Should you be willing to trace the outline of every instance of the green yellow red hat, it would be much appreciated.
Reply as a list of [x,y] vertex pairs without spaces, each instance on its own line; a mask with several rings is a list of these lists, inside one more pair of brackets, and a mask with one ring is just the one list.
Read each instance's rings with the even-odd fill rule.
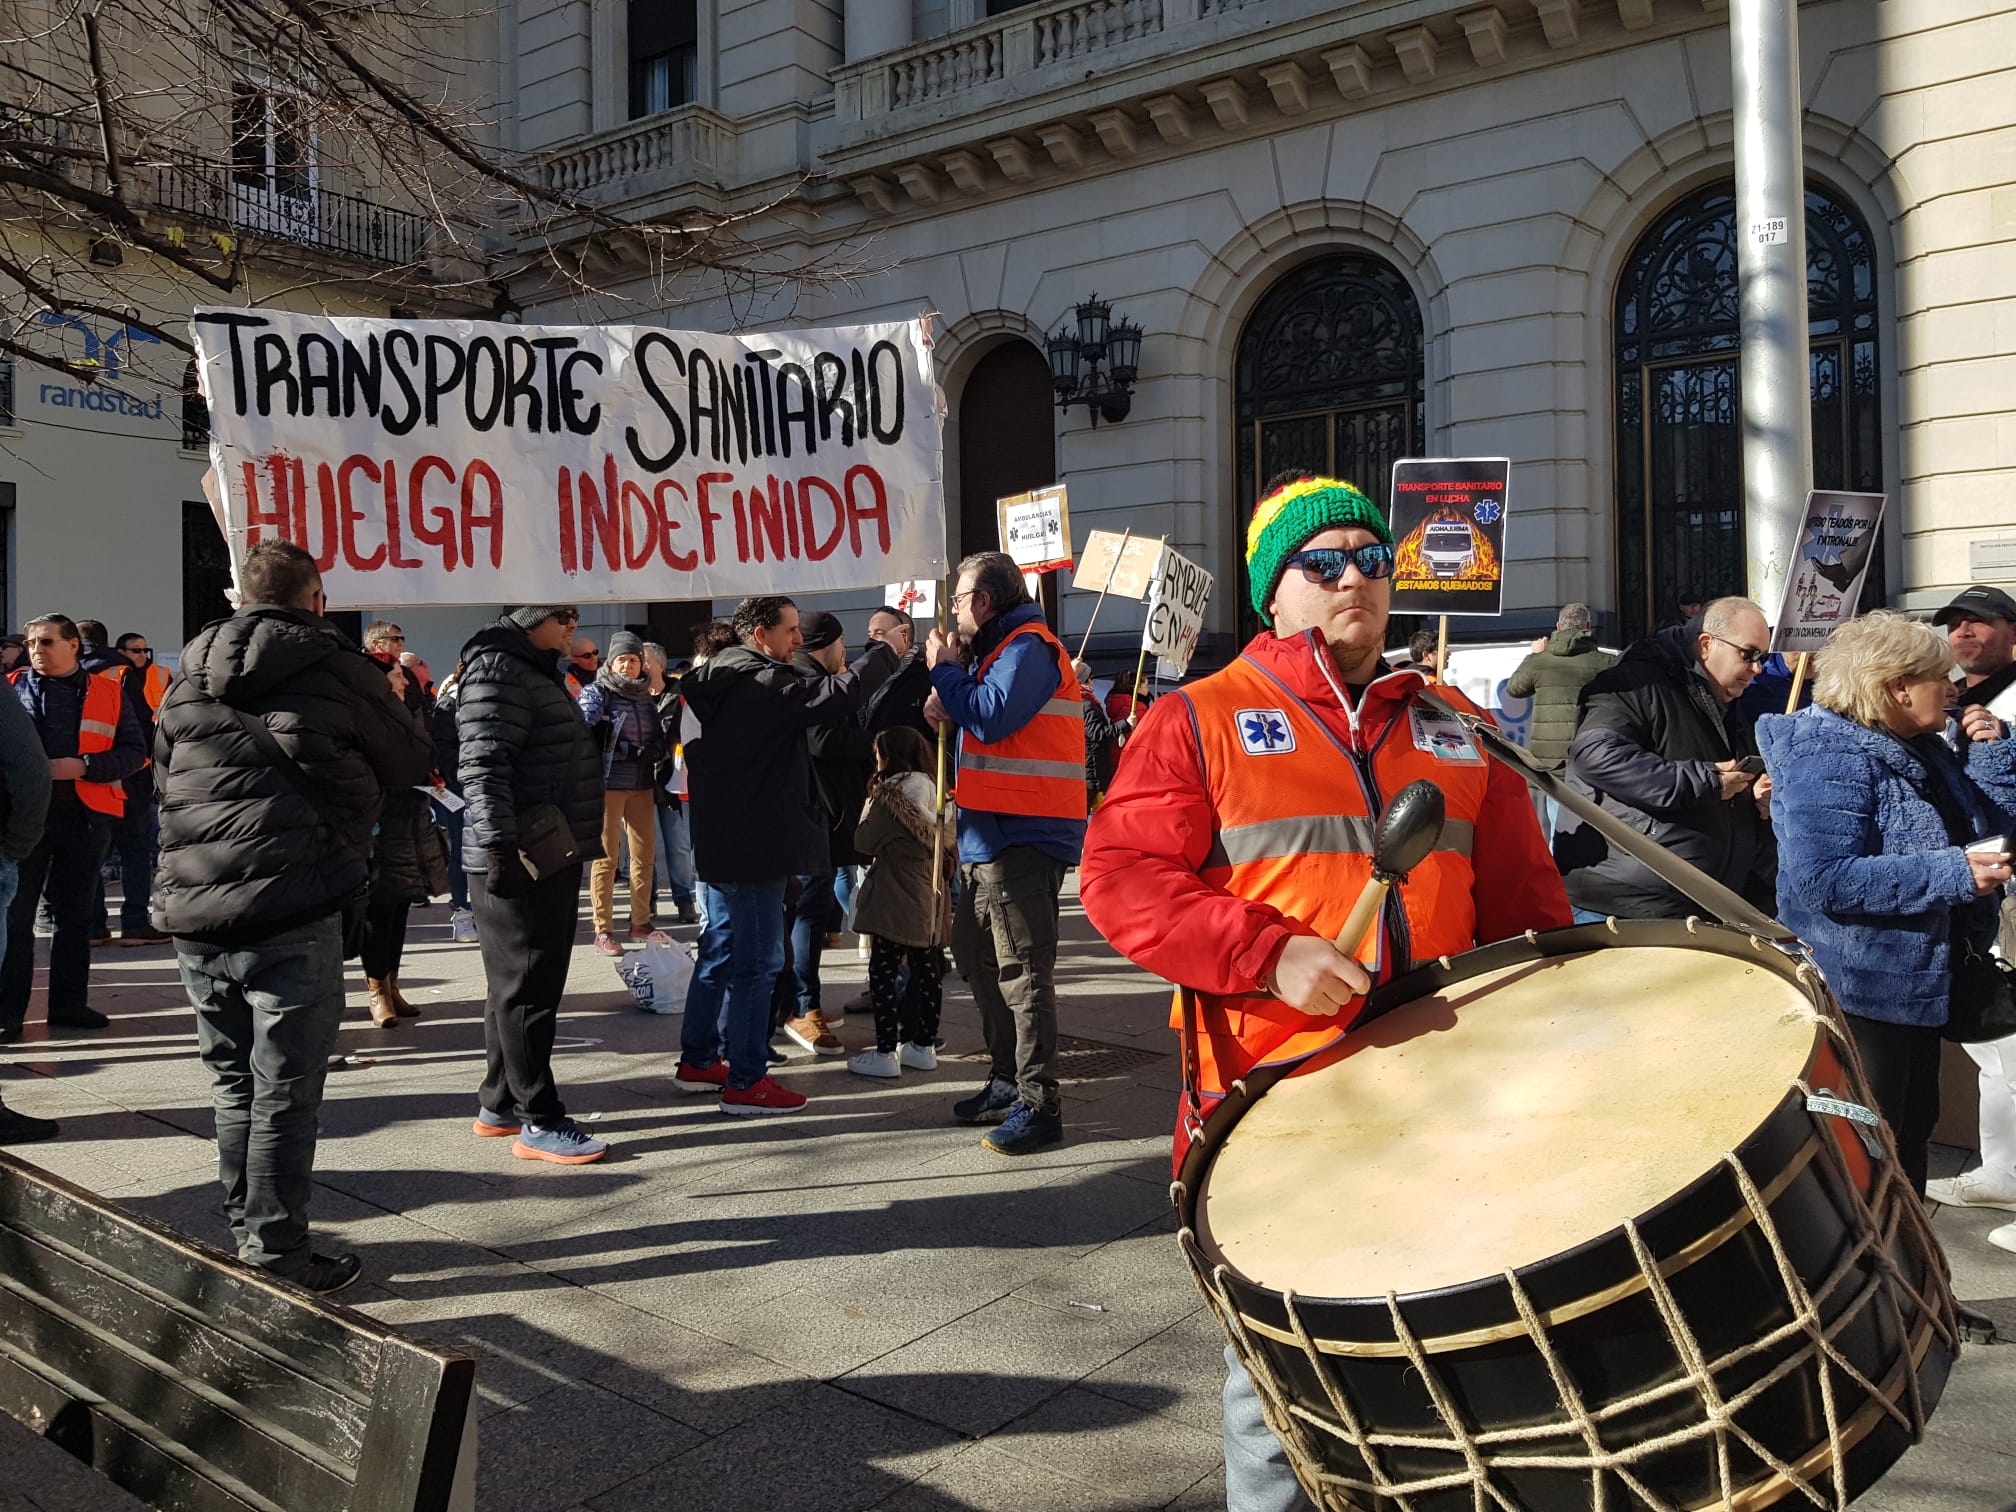
[[1256,507],[1247,531],[1246,557],[1253,609],[1265,625],[1273,626],[1268,609],[1287,559],[1318,534],[1327,529],[1357,527],[1369,531],[1385,544],[1392,545],[1391,531],[1379,508],[1362,491],[1341,480],[1312,476],[1290,480],[1263,498]]

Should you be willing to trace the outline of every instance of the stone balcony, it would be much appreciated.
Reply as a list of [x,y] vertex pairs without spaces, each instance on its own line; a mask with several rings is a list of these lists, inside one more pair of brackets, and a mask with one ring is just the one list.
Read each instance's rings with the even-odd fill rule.
[[833,116],[814,132],[813,149],[823,168],[877,215],[921,213],[961,197],[1186,147],[1209,136],[1279,126],[1284,118],[1332,115],[1402,93],[1447,87],[1496,69],[1538,66],[1564,54],[1722,22],[1723,0],[1353,0],[1048,0],[834,70]]
[[535,169],[540,182],[550,190],[608,207],[698,185],[722,187],[736,176],[738,133],[734,122],[704,105],[690,104],[577,140],[537,158]]

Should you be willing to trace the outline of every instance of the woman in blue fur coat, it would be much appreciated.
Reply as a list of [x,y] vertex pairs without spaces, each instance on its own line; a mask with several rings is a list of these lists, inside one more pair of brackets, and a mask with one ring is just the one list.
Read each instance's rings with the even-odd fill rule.
[[1876,1103],[1893,1128],[1904,1170],[1922,1196],[1930,1135],[1937,1120],[1942,1027],[1948,1018],[1952,962],[1968,942],[1985,955],[1997,929],[1997,895],[2011,875],[2009,854],[1968,854],[1969,842],[2010,830],[2016,810],[2016,743],[1986,709],[1969,709],[1963,727],[1949,724],[1952,654],[1939,632],[1901,614],[1878,610],[1838,629],[1819,658],[1812,708],[1759,720],[1756,733],[1768,766],[1779,854],[1779,917],[1808,944],[1848,1018]]

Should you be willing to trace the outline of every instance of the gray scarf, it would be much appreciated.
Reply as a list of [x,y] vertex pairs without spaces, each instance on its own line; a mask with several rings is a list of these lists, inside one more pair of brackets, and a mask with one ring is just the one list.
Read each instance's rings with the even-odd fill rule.
[[637,678],[625,678],[615,673],[610,665],[604,664],[597,673],[595,682],[607,692],[633,700],[648,700],[650,696],[648,675]]

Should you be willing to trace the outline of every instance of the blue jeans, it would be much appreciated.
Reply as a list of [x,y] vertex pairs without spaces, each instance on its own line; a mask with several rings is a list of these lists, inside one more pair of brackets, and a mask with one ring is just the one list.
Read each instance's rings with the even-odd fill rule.
[[749,1088],[766,1075],[773,987],[784,962],[783,903],[787,879],[781,877],[764,882],[700,885],[707,915],[682,1023],[681,1060],[704,1068],[727,1054],[730,1088]]
[[200,1057],[213,1076],[214,1122],[226,1211],[242,1260],[284,1275],[297,1273],[309,1261],[309,1210],[318,1124],[328,1058],[335,1044],[344,1006],[341,921],[333,914],[316,922],[284,931],[241,949],[221,949],[190,940],[177,940],[178,964],[185,989],[196,1011]]
[[683,803],[659,805],[656,810],[656,860],[653,895],[654,901],[660,880],[668,887],[673,906],[682,911],[691,908],[694,902],[696,878],[688,821]]
[[0,861],[0,957],[4,957],[7,941],[8,915],[19,884],[19,862],[14,860]]
[[1599,924],[1605,922],[1608,915],[1600,911],[1571,907],[1574,924]]
[[[124,815],[110,821],[110,853],[119,859],[123,895],[120,922],[123,934],[150,930],[151,881],[157,857],[159,806],[153,801],[152,768],[145,768],[140,775],[125,780],[126,804]],[[105,883],[101,874],[97,884],[93,932],[109,928]]]
[[847,927],[846,921],[865,870],[859,866],[850,865],[838,867],[834,883],[834,931],[844,931]]
[[830,930],[834,904],[834,872],[828,871],[796,878],[801,892],[790,914],[790,954],[788,974],[781,974],[774,992],[779,1018],[800,1017],[820,1007],[820,968],[826,933]]
[[1314,1512],[1289,1466],[1286,1451],[1265,1423],[1255,1386],[1229,1345],[1224,1350],[1228,1373],[1223,1393],[1223,1439],[1226,1468],[1226,1512]]

